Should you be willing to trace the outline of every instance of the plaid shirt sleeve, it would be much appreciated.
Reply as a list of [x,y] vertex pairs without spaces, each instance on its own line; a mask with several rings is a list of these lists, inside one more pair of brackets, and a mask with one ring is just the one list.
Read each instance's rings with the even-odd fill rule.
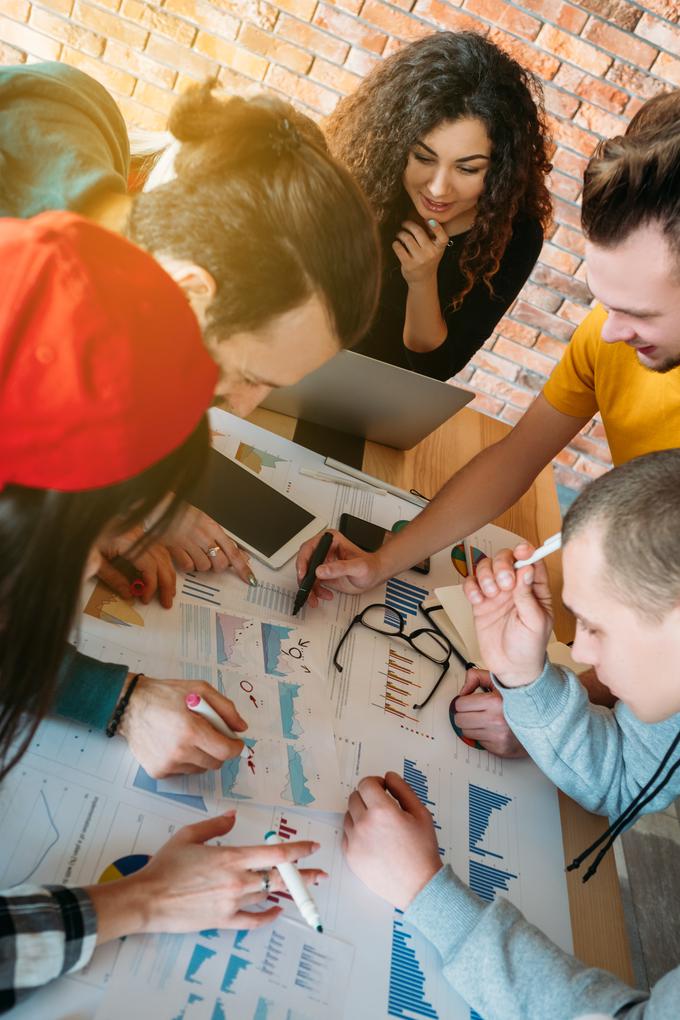
[[92,902],[85,890],[60,886],[38,886],[25,884],[0,892],[0,1014],[10,1009],[32,990],[65,973],[81,968],[89,961],[96,945],[96,916]]

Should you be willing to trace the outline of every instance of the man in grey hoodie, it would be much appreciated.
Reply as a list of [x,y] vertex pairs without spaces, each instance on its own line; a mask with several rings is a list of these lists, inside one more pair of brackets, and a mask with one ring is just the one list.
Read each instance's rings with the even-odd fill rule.
[[[575,659],[591,664],[619,700],[614,710],[592,705],[574,674],[547,661],[546,648],[552,624],[547,574],[543,562],[515,571],[513,563],[533,551],[525,544],[479,564],[476,578],[466,581],[466,594],[473,607],[480,648],[502,701],[507,722],[537,764],[564,791],[589,810],[617,818],[606,835],[571,865],[577,867],[599,849],[583,879],[588,879],[617,835],[641,812],[661,810],[680,794],[680,448],[636,458],[592,483],[573,504],[563,525],[564,601],[576,616]],[[486,905],[441,860],[430,814],[398,774],[363,779],[351,797],[345,821],[345,848],[350,866],[369,888],[393,904],[440,952],[446,979],[487,1020],[568,1020],[594,1013],[629,1020],[675,1020],[680,1014],[680,965],[665,976],[649,993],[634,990],[610,973],[587,967],[555,946],[504,898]]]

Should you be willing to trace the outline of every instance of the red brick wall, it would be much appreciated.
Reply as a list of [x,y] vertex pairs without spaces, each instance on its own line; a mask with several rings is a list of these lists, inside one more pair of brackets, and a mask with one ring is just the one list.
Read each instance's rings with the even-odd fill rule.
[[[583,242],[579,227],[579,201],[583,168],[599,137],[620,133],[645,99],[680,84],[680,0],[648,0],[644,6],[629,0],[586,0],[579,4],[553,0],[392,0],[150,0],[0,0],[0,63],[57,58],[79,66],[100,80],[117,98],[130,124],[160,128],[176,93],[190,81],[215,73],[228,89],[257,81],[290,97],[317,118],[331,112],[340,95],[349,92],[373,65],[405,42],[437,29],[471,29],[486,34],[542,77],[556,147],[551,185],[555,207],[555,223],[535,270],[509,315],[460,377],[478,393],[474,406],[506,421],[515,422],[543,384],[590,301],[584,281]],[[608,454],[601,424],[594,422],[557,459],[558,480],[574,487],[607,468]]]

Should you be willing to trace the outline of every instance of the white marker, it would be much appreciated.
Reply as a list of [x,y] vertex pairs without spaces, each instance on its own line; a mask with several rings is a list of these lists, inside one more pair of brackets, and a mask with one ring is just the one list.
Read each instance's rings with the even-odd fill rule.
[[[307,924],[318,932],[323,932],[323,927],[318,909],[296,866],[292,863],[287,862],[275,865],[279,872],[293,900]],[[277,845],[284,842],[276,832],[272,830],[265,834],[264,839],[266,844]]]
[[[191,711],[204,718],[217,730],[225,736],[234,740],[240,740],[244,739],[234,732],[208,703],[198,695],[194,693],[190,693],[185,698],[185,703]],[[251,754],[248,747],[244,741],[244,746],[239,757],[247,759]]]
[[518,560],[513,564],[516,570],[535,563],[561,548],[561,532],[559,532],[549,538],[529,557],[523,560]]
[[300,468],[299,473],[303,476],[326,482],[332,483],[359,490],[372,492],[376,495],[387,495],[387,489],[379,489],[369,483],[316,471],[310,469]]

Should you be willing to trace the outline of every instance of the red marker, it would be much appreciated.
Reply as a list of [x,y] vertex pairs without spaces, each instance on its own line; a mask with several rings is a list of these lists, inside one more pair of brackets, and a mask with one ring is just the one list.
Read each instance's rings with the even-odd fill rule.
[[129,595],[135,597],[140,597],[146,592],[146,584],[143,578],[143,574],[137,569],[133,563],[122,556],[118,556],[111,560],[111,565],[122,574],[125,576],[129,583]]

